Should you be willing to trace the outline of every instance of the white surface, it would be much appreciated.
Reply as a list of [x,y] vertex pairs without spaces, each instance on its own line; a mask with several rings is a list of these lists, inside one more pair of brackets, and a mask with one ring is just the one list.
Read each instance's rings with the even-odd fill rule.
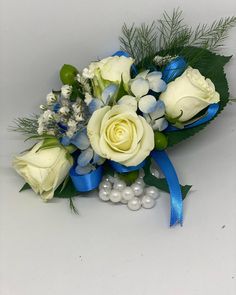
[[[34,112],[52,87],[56,88],[60,85],[57,78],[58,70],[63,63],[72,63],[81,68],[98,56],[103,57],[116,50],[118,46],[118,37],[123,20],[132,23],[159,17],[162,10],[179,6],[185,10],[186,20],[190,23],[209,22],[218,17],[236,14],[236,5],[234,0],[221,2],[212,1],[124,1],[110,1],[106,0],[94,1],[10,0],[1,0],[1,38],[1,107],[0,112],[1,144],[0,255],[0,294],[4,295],[101,294],[107,295],[152,294],[171,295],[175,294],[190,295],[234,295],[236,291],[236,132],[236,104],[230,104],[219,118],[197,136],[180,144],[169,152],[182,182],[194,184],[193,190],[185,202],[184,227],[169,228],[169,205],[168,196],[164,193],[154,209],[131,212],[124,206],[113,206],[102,202],[95,196],[77,199],[76,204],[80,213],[79,217],[71,214],[65,200],[57,200],[47,205],[30,191],[18,194],[17,190],[24,183],[9,166],[11,157],[28,146],[19,135],[7,132],[6,128],[15,117]],[[235,57],[227,68],[232,95],[236,96],[235,78],[236,74]],[[226,44],[225,53],[236,53],[236,34],[235,29]]]

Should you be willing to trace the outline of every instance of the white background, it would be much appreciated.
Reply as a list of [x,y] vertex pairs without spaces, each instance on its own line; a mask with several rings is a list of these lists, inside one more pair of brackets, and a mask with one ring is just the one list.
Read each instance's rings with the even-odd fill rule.
[[[0,40],[1,106],[0,111],[1,149],[0,248],[0,295],[50,295],[54,294],[109,295],[152,294],[171,295],[175,294],[190,295],[236,295],[236,111],[236,104],[229,104],[223,113],[207,128],[201,133],[170,150],[169,154],[178,172],[181,182],[194,184],[193,190],[185,202],[184,227],[169,228],[169,204],[168,195],[164,193],[154,209],[131,212],[124,206],[114,206],[100,202],[95,195],[75,200],[80,213],[79,217],[71,214],[66,200],[58,200],[45,204],[30,191],[18,194],[18,189],[24,182],[12,169],[10,163],[12,156],[28,146],[19,135],[7,132],[7,128],[14,118],[36,112],[38,105],[44,101],[46,95],[51,89],[59,87],[58,71],[63,63],[71,63],[81,69],[92,60],[109,55],[119,47],[118,37],[123,22],[147,22],[158,18],[164,9],[170,10],[178,6],[183,9],[186,20],[190,25],[200,22],[210,22],[221,16],[236,15],[236,5],[234,0],[217,1],[213,0],[183,1],[106,0],[92,1],[70,0],[20,0],[1,0],[0,14],[1,29]],[[226,67],[232,95],[236,97],[236,59],[233,57],[231,64]],[[236,30],[232,30],[223,53],[236,55]]]

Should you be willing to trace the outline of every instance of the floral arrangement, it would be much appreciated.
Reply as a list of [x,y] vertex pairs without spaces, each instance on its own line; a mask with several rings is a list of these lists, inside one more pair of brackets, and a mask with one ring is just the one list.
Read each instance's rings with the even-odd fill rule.
[[194,29],[184,23],[181,10],[176,9],[170,15],[165,12],[160,20],[149,25],[131,26],[124,25],[122,29],[121,50],[110,56],[93,62],[80,72],[76,67],[66,64],[60,69],[60,78],[63,84],[59,91],[52,90],[47,96],[45,103],[40,106],[41,114],[30,117],[16,119],[14,130],[22,132],[30,139],[36,141],[33,147],[13,159],[13,166],[26,182],[21,191],[30,188],[46,202],[55,197],[70,199],[71,208],[76,211],[72,198],[98,188],[100,200],[126,204],[129,209],[152,208],[160,194],[159,189],[170,193],[171,210],[170,225],[183,222],[183,200],[190,189],[190,185],[180,186],[176,172],[166,153],[166,149],[195,134],[201,130],[222,111],[229,100],[228,88],[224,67],[231,57],[219,55],[218,51],[231,28],[236,24],[236,17],[223,18],[210,25],[199,25]]

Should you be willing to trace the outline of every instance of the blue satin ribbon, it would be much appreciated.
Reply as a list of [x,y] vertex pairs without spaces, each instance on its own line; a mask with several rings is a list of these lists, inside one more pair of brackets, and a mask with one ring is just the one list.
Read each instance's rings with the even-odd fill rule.
[[103,173],[103,167],[101,166],[100,165],[97,169],[87,174],[83,175],[78,175],[75,170],[75,167],[72,167],[70,171],[70,176],[72,180],[74,186],[78,192],[87,192],[97,188],[99,185],[102,179]]
[[179,56],[168,63],[162,72],[162,79],[167,83],[168,83],[174,80],[178,77],[185,71],[187,67],[187,63],[183,57]]
[[190,125],[185,125],[185,127],[183,129],[177,128],[171,125],[169,125],[167,129],[164,130],[168,132],[171,131],[178,131],[187,129],[195,127],[205,123],[211,120],[217,113],[219,109],[219,104],[217,103],[214,104],[212,104],[208,107],[206,115],[193,123],[189,124]]
[[180,184],[175,170],[166,152],[164,151],[152,151],[151,155],[163,173],[167,181],[169,188],[170,193],[171,213],[170,222],[170,226],[180,223],[182,226],[183,222],[183,207],[182,194]]
[[120,164],[120,163],[115,162],[113,161],[109,161],[109,163],[114,170],[120,173],[126,173],[138,170],[143,167],[144,167],[145,163],[145,159],[144,161],[139,164],[140,165],[134,166],[127,166],[129,167]]

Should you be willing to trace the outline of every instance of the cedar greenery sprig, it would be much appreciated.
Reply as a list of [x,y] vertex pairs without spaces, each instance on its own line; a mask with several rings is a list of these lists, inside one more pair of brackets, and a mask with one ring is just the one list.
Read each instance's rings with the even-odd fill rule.
[[134,23],[130,28],[125,23],[122,28],[122,34],[120,37],[121,49],[129,53],[135,60],[136,64],[144,65],[146,60],[150,60],[158,51],[167,51],[171,52],[178,48],[188,46],[194,46],[213,51],[216,51],[223,46],[223,42],[228,36],[228,31],[236,25],[236,16],[222,18],[213,22],[211,25],[204,24],[200,24],[194,29],[184,23],[183,12],[179,9],[174,9],[170,15],[165,11],[160,19],[150,25],[144,24],[136,27]]
[[17,132],[22,133],[25,135],[29,135],[31,136],[38,135],[37,128],[38,130],[38,116],[36,115],[32,115],[32,117],[28,117],[18,118],[14,120],[14,126],[10,126],[9,130]]

